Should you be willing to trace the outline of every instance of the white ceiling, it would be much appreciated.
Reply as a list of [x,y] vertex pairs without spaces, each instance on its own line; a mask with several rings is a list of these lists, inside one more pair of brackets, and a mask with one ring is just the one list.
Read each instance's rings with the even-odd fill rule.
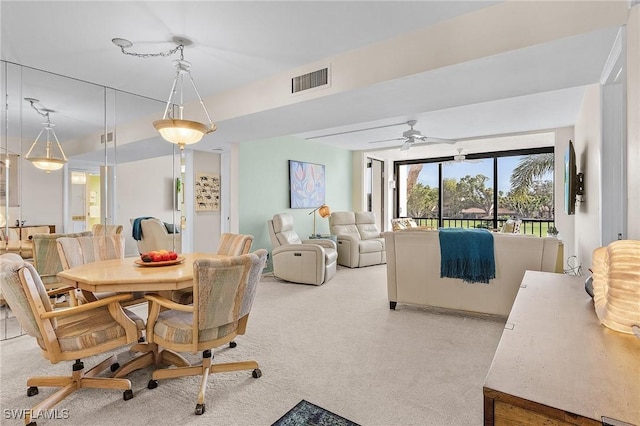
[[[133,52],[146,53],[165,51],[175,46],[169,41],[175,36],[185,36],[195,43],[185,48],[185,59],[193,63],[192,75],[204,99],[263,80],[276,74],[397,37],[501,3],[474,1],[280,1],[115,2],[1,1],[1,52],[3,60],[166,101],[174,71],[169,58],[139,58],[123,55],[110,39],[118,36],[134,42]],[[568,31],[566,37],[503,52],[302,102],[276,107],[219,121],[217,131],[193,147],[208,150],[239,142],[290,135],[355,150],[378,150],[377,155],[384,158],[398,157],[400,141],[370,145],[370,141],[400,137],[410,119],[419,121],[415,127],[427,136],[467,140],[455,145],[435,145],[411,148],[410,155],[425,156],[453,155],[460,145],[468,152],[493,149],[500,143],[485,136],[522,133],[573,125],[584,93],[584,86],[598,81],[617,32],[616,25],[596,29]],[[536,142],[529,138],[510,138],[507,147],[550,144],[547,136]],[[45,105],[60,111],[60,119],[71,106],[57,105],[57,99],[41,99]],[[140,149],[147,149],[150,140],[140,143]],[[567,22],[567,27],[578,26],[580,22]],[[382,126],[387,127],[366,131],[355,131]],[[323,136],[347,131],[341,136]],[[505,40],[514,35],[505,31]]]

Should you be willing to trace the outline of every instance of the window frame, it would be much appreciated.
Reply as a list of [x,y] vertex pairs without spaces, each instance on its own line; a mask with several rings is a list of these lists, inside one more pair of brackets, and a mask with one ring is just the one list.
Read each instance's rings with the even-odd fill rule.
[[[493,151],[481,153],[466,154],[465,158],[470,160],[481,159],[493,159],[493,205],[498,207],[498,159],[505,157],[530,155],[555,153],[555,146],[549,146],[547,147],[542,147],[522,149],[499,151]],[[443,175],[443,162],[452,161],[454,156],[427,158],[394,161],[393,166],[393,179],[397,182],[400,174],[398,169],[402,166],[409,166],[415,164],[426,164],[439,163],[438,166],[438,226],[442,228],[443,222],[442,212],[443,210],[443,187],[442,183]],[[393,200],[393,213],[394,217],[398,217],[400,197],[399,192],[399,185],[394,189]],[[498,228],[498,208],[494,208],[492,222],[494,228]],[[555,195],[555,175],[553,183]]]

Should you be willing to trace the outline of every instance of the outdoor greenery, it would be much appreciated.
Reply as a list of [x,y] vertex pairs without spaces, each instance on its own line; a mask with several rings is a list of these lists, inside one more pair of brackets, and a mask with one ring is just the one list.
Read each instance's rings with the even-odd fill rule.
[[[553,153],[528,155],[521,158],[510,176],[511,188],[505,195],[501,190],[498,194],[498,220],[500,224],[510,217],[521,218],[527,225],[523,232],[539,235],[546,235],[547,228],[553,220],[554,216],[553,181],[542,178],[553,171]],[[443,226],[470,227],[493,227],[493,188],[486,185],[491,179],[481,173],[474,176],[468,175],[459,179],[445,177],[442,182],[443,188]],[[422,218],[421,225],[438,227],[437,221],[439,214],[439,189],[417,181],[423,164],[415,164],[410,166],[407,185],[407,216],[418,219]]]

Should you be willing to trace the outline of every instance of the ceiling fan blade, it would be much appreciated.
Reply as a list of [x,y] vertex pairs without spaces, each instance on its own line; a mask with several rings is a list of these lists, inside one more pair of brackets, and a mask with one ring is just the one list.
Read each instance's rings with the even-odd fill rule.
[[402,125],[406,125],[406,123],[396,123],[365,128],[360,129],[350,130],[333,133],[314,136],[308,137],[304,139],[310,140],[341,135],[355,133],[364,131],[373,130],[391,127],[394,127]]
[[422,140],[427,143],[438,144],[442,143],[445,144],[453,144],[457,143],[457,140],[439,138],[429,137],[423,137]]
[[408,141],[404,142],[400,149],[402,151],[404,151],[409,150],[412,144],[411,142],[407,140]]
[[375,141],[371,141],[368,143],[378,143],[387,142],[403,140],[406,138],[392,138],[394,139],[388,139]]

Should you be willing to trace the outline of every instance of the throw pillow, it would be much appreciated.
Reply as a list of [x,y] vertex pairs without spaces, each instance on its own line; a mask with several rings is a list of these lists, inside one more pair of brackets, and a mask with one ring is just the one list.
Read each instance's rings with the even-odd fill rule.
[[179,228],[173,224],[164,222],[166,223],[164,223],[166,229],[169,234],[178,234],[180,233]]
[[520,234],[520,229],[522,221],[521,220],[517,220],[515,221],[514,222],[514,227],[512,232],[515,234]]
[[513,220],[509,219],[503,225],[500,231],[502,233],[512,233],[514,232],[515,224]]
[[393,219],[392,222],[392,229],[393,231],[397,231],[401,230],[406,229],[406,227],[401,219]]

